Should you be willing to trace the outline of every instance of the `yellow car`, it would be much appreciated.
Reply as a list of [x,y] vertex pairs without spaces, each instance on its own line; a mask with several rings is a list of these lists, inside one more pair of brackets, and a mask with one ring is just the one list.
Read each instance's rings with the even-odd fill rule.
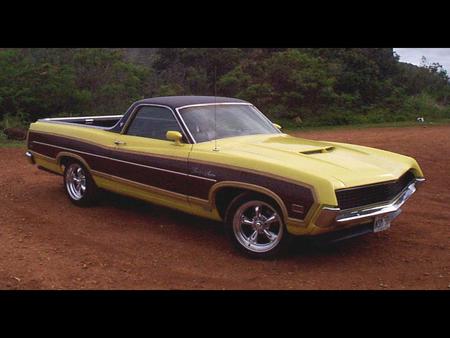
[[63,176],[68,197],[75,205],[84,206],[94,201],[98,188],[104,189],[214,220],[224,221],[229,236],[238,249],[254,257],[267,257],[275,255],[288,246],[292,236],[320,236],[335,240],[387,229],[398,214],[402,205],[415,191],[416,185],[424,180],[422,170],[413,158],[367,147],[333,142],[314,141],[286,135],[251,103],[234,98],[198,96],[174,96],[147,99],[135,102],[124,115],[89,117],[43,119],[31,124],[28,134],[26,157],[40,168]]

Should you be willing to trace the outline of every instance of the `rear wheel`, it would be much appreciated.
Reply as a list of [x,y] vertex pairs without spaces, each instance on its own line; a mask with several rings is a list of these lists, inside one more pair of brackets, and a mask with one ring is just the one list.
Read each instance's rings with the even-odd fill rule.
[[281,213],[278,206],[270,199],[264,196],[250,193],[244,193],[233,200],[228,208],[226,218],[226,224],[227,232],[231,240],[238,249],[243,252],[252,257],[259,258],[269,258],[275,256],[288,247],[291,236],[286,230]]
[[95,200],[95,196],[97,192],[97,188],[94,182],[86,168],[80,163],[75,161],[70,162],[66,163],[64,173],[64,185],[68,196],[71,202],[78,206],[87,206],[91,204]]

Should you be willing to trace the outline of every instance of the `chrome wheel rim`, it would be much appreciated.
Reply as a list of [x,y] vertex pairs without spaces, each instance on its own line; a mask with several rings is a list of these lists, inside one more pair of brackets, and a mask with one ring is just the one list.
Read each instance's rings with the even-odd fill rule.
[[66,174],[66,187],[67,191],[72,199],[77,200],[82,199],[86,191],[86,176],[83,168],[77,163],[73,163],[68,167]]
[[283,224],[281,218],[275,209],[267,203],[260,201],[251,201],[245,203],[237,209],[236,213],[233,220],[233,229],[236,238],[241,245],[252,252],[260,253],[267,252],[275,248],[279,243],[283,235]]

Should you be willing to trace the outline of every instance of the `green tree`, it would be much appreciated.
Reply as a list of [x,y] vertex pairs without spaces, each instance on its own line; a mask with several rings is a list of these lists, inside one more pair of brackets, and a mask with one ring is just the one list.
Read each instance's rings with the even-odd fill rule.
[[281,52],[275,52],[261,62],[240,65],[222,77],[219,82],[219,88],[228,94],[232,94],[232,88],[238,89],[236,95],[253,102],[269,112],[284,117],[310,117],[320,112],[338,98],[333,89],[335,80],[327,64],[322,60],[297,49],[289,49]]
[[399,62],[399,56],[394,53],[392,48],[161,48],[154,49],[61,48],[22,48],[18,49],[0,49],[0,118],[24,124],[42,117],[76,115],[122,114],[132,102],[141,98],[163,95],[214,95],[217,87],[217,95],[243,98],[253,102],[266,113],[276,118],[300,118],[307,124],[333,124],[413,120],[418,114],[428,117],[450,117],[450,88],[448,72],[438,63],[429,64],[426,58],[421,67]]

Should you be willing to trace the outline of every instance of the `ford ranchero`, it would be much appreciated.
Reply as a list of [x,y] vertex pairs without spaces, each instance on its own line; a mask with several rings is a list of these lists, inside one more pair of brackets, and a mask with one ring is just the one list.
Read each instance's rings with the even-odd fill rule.
[[272,257],[286,248],[294,236],[321,236],[333,241],[387,229],[405,201],[414,193],[419,182],[424,181],[424,175],[414,158],[372,148],[342,143],[309,140],[290,136],[284,133],[251,103],[234,98],[198,96],[172,96],[146,99],[133,103],[124,115],[41,119],[30,125],[27,137],[27,156],[30,162],[47,171],[62,175],[67,196],[76,206],[87,206],[95,200],[99,188],[140,199],[213,220],[224,222],[230,239],[239,249],[253,257]]

